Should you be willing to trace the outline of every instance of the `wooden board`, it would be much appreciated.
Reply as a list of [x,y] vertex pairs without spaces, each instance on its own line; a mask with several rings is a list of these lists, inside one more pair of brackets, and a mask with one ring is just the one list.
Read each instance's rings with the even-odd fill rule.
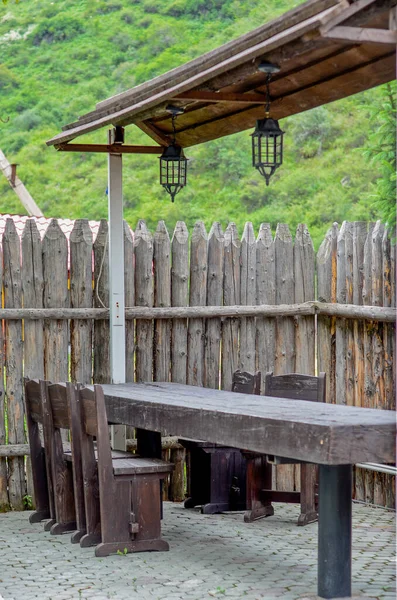
[[395,454],[395,438],[396,428],[394,412],[352,407],[239,394],[199,387],[168,383],[136,384],[103,385],[109,421],[126,423],[156,431],[164,429],[175,432],[182,437],[204,439],[211,442],[323,464],[353,464],[357,462],[391,462]]

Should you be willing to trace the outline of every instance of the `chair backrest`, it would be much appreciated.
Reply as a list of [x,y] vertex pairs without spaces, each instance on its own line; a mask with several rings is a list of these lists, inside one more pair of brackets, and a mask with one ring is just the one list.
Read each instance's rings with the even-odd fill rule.
[[260,394],[261,381],[261,372],[255,372],[254,374],[244,371],[238,370],[234,372],[232,382],[232,391],[234,392],[250,394]]
[[324,372],[320,372],[319,377],[294,373],[276,376],[271,372],[266,374],[265,379],[265,386],[264,395],[268,396],[319,402],[325,402],[326,398],[326,387],[325,383],[326,375]]

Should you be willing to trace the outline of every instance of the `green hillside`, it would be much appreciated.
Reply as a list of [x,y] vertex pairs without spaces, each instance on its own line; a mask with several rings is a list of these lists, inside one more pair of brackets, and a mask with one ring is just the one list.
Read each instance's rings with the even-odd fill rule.
[[[46,216],[99,219],[107,215],[107,172],[106,155],[63,154],[45,146],[45,141],[60,131],[62,125],[93,109],[98,101],[152,78],[258,26],[300,3],[296,0],[263,0],[253,3],[243,0],[56,0],[22,0],[17,4],[10,0],[6,6],[0,6],[0,146],[10,161],[19,163],[19,175]],[[190,224],[202,218],[208,226],[217,219],[225,226],[232,219],[240,228],[246,220],[252,220],[256,229],[263,220],[275,225],[282,220],[293,228],[302,221],[307,223],[317,246],[328,226],[334,221],[378,218],[373,198],[380,174],[379,163],[372,164],[367,152],[379,123],[371,114],[371,107],[382,104],[382,92],[379,88],[285,120],[285,161],[268,186],[251,165],[250,131],[189,149],[188,187],[178,195],[174,205],[158,183],[158,159],[154,157],[125,156],[125,216],[133,228],[138,218],[144,218],[152,228],[160,218],[171,228],[179,218]],[[22,213],[23,208],[3,177],[0,181],[0,212]],[[131,126],[127,131],[127,143],[142,143],[146,136]],[[106,134],[104,130],[84,139],[105,143]]]

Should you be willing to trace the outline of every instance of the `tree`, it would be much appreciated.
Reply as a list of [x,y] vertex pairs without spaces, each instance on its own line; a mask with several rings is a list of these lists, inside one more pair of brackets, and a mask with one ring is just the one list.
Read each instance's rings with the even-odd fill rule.
[[372,197],[380,218],[387,223],[391,231],[395,231],[396,223],[396,110],[396,102],[395,97],[396,83],[384,85],[379,99],[371,108],[371,119],[375,124],[375,129],[369,136],[365,153],[373,165],[378,170],[379,176],[376,181],[375,193]]

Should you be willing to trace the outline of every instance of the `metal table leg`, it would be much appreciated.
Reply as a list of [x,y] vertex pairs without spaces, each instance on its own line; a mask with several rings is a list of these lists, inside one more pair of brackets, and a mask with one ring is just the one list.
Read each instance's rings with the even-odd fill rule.
[[333,466],[319,465],[319,516],[318,539],[318,596],[326,599],[347,597],[351,596],[352,522],[352,465]]

